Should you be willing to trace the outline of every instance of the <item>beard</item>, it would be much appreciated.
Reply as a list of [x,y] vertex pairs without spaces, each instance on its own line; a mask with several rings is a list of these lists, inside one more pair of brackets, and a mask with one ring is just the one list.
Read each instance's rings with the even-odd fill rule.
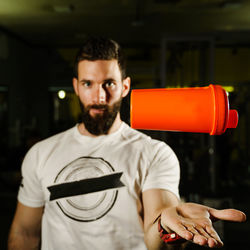
[[[113,124],[116,117],[121,108],[122,98],[119,99],[119,100],[112,105],[111,106],[107,105],[97,105],[97,104],[85,106],[79,99],[80,106],[82,113],[82,121],[84,124],[88,132],[94,135],[103,135],[108,134],[109,129],[110,129]],[[89,112],[91,108],[104,110],[102,114],[97,114],[93,117],[91,116]]]

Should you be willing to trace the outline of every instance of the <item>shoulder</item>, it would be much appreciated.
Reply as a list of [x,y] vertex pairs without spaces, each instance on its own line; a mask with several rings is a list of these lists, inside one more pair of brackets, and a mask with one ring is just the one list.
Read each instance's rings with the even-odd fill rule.
[[160,141],[155,140],[151,138],[151,137],[140,131],[134,129],[129,126],[130,125],[125,124],[123,129],[122,132],[122,136],[123,140],[127,141],[130,145],[131,146],[133,146],[145,149],[148,148],[152,147],[154,143],[155,144],[160,143]]
[[128,124],[124,123],[123,124],[122,135],[124,139],[131,140],[129,139],[138,140],[148,140],[150,137],[143,133],[130,127]]
[[148,156],[154,157],[155,154],[165,154],[165,156],[171,155],[174,154],[174,153],[170,146],[166,143],[162,141],[155,139],[154,139],[148,135],[147,135],[140,131],[134,129],[125,124],[125,126],[122,132],[123,137],[131,143],[130,145],[133,147],[133,145],[137,147],[140,145],[139,148],[143,149],[144,152],[148,154]]
[[68,140],[73,137],[74,133],[75,127],[74,127],[67,130],[54,135],[40,141],[33,145],[29,151],[30,152],[39,151],[37,152],[42,151],[44,152],[49,151],[53,148],[62,143],[64,143]]

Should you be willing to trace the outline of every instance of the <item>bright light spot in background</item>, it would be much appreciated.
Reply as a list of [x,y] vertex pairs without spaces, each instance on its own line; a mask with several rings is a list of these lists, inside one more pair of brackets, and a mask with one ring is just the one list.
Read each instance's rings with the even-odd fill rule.
[[58,90],[58,96],[60,99],[64,99],[66,96],[66,92],[64,90],[60,90],[59,92]]
[[222,86],[222,88],[228,92],[229,92],[229,93],[234,91],[234,87],[232,86]]

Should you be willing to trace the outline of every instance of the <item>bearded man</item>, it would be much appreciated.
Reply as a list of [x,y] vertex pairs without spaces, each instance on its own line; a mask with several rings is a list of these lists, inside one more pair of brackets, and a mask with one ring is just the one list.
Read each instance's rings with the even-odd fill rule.
[[72,250],[77,249],[134,250],[157,249],[182,249],[184,241],[191,241],[196,244],[212,247],[221,247],[223,244],[213,227],[212,220],[217,219],[236,221],[245,221],[245,214],[235,209],[218,210],[197,204],[189,203],[181,203],[178,189],[180,172],[178,160],[171,148],[167,145],[131,128],[120,119],[120,107],[123,98],[128,95],[130,88],[130,78],[126,75],[124,60],[120,46],[114,41],[106,38],[90,38],[85,41],[76,58],[73,86],[82,110],[82,122],[63,132],[37,143],[29,150],[22,164],[22,172],[23,180],[19,190],[17,208],[10,232],[9,239],[9,250],[14,249]]

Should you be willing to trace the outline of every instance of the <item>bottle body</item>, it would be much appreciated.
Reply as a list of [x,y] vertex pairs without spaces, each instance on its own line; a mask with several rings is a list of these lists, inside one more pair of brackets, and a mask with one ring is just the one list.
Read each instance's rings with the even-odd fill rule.
[[238,118],[237,111],[233,110],[229,110],[229,103],[227,93],[221,86],[215,85],[210,85],[206,87],[180,88],[162,89],[144,89],[132,90],[131,97],[131,127],[138,129],[153,130],[176,131],[184,132],[207,133],[211,135],[223,134],[228,127],[237,127]]

